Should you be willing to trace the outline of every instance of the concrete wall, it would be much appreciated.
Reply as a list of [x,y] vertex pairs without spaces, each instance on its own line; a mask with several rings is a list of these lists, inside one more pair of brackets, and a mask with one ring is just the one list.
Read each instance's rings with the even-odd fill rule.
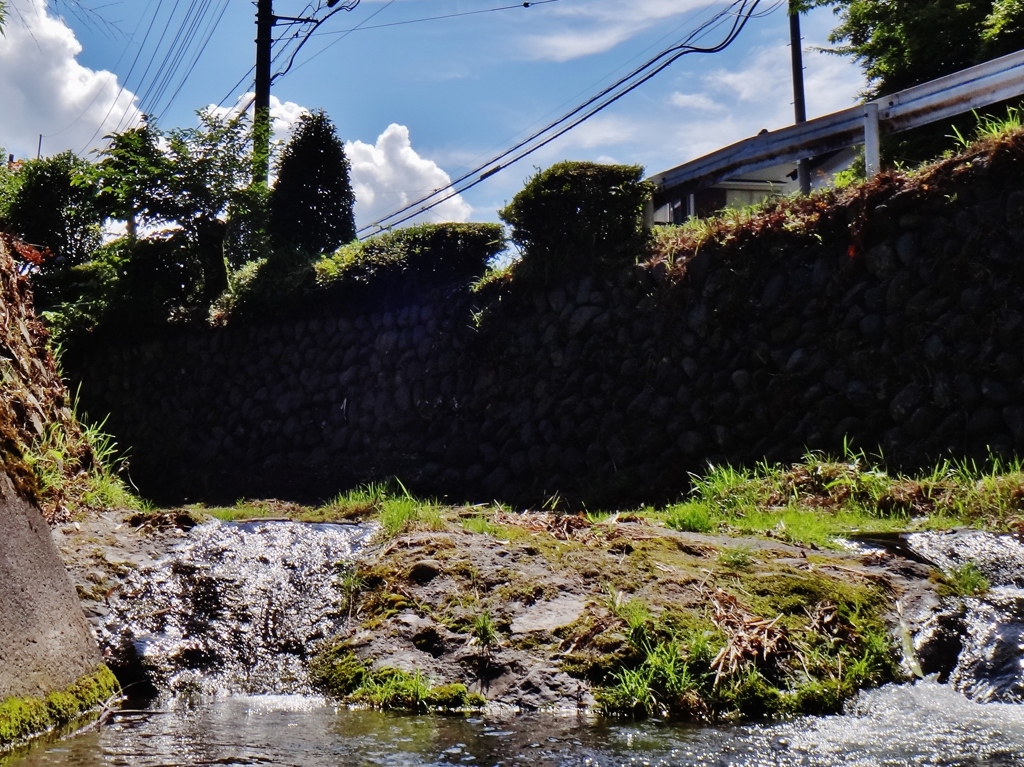
[[519,283],[474,295],[465,284],[382,301],[376,306],[322,305],[295,319],[166,337],[144,343],[100,340],[77,349],[67,362],[90,414],[111,414],[108,425],[131,452],[131,475],[143,492],[159,497],[232,500],[242,496],[326,497],[356,483],[397,475],[412,490],[462,500],[538,501],[557,492],[597,506],[676,498],[707,462],[798,459],[806,448],[837,452],[847,440],[870,451],[881,447],[893,466],[920,467],[947,455],[984,457],[990,449],[1008,455],[1024,448],[1024,183],[1015,149],[998,151],[949,163],[916,181],[887,180],[835,204],[805,203],[799,216],[773,215],[686,255],[686,266],[627,267],[615,273],[574,276],[544,287]]
[[[74,589],[52,543],[47,522],[37,504],[36,483],[24,456],[51,427],[77,429],[66,403],[66,394],[47,346],[45,332],[34,317],[28,285],[19,277],[9,252],[10,243],[0,237],[0,438],[0,703],[10,696],[41,696],[65,688],[100,667],[99,653],[87,626]],[[56,515],[58,510],[53,504],[50,515]]]
[[38,508],[17,493],[6,475],[0,475],[0,581],[0,701],[13,696],[45,697],[48,693],[64,689],[99,667],[101,659],[94,640],[89,630],[73,587],[52,543],[48,526]]

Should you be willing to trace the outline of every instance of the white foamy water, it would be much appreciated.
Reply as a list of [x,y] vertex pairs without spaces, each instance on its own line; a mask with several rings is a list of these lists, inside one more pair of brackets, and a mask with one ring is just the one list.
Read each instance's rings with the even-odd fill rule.
[[233,693],[306,693],[305,660],[318,641],[335,636],[346,613],[338,578],[373,530],[364,526],[256,522],[241,524],[212,523],[192,530],[188,542],[155,567],[131,574],[111,601],[111,615],[100,641],[115,649],[115,662],[132,662],[134,654],[157,687],[175,694],[227,695]]

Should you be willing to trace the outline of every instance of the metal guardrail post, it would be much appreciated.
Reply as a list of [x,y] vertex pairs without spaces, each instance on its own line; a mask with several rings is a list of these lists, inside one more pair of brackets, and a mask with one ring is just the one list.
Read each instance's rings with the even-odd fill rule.
[[866,176],[871,179],[881,171],[880,147],[879,112],[879,105],[875,102],[870,102],[864,105],[864,134],[865,168]]

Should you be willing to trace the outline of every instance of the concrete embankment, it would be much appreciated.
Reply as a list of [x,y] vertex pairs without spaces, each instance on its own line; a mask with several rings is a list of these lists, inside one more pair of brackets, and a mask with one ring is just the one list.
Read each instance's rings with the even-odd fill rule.
[[73,586],[51,540],[50,529],[38,502],[48,500],[49,517],[60,516],[59,504],[42,490],[32,469],[33,451],[38,451],[51,431],[77,429],[66,405],[66,395],[46,344],[46,336],[33,314],[30,297],[23,279],[19,277],[4,241],[0,240],[0,411],[0,611],[0,750],[10,743],[73,720],[107,698],[117,686],[115,680],[101,664],[100,654],[86,623]]

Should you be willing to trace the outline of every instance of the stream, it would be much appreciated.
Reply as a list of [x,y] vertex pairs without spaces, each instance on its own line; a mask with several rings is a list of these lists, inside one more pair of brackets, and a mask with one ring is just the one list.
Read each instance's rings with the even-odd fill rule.
[[97,631],[111,664],[123,679],[137,678],[135,693],[160,691],[160,696],[141,710],[120,712],[104,728],[91,727],[73,737],[43,739],[0,758],[0,767],[52,765],[170,767],[174,765],[393,765],[397,767],[437,765],[607,767],[614,765],[816,766],[847,765],[1024,765],[1024,574],[1024,546],[1018,538],[967,531],[902,535],[894,550],[948,570],[972,561],[993,586],[986,596],[948,600],[913,638],[919,653],[939,646],[952,662],[916,684],[892,685],[859,694],[841,716],[807,717],[780,723],[717,727],[610,720],[579,713],[515,714],[499,710],[480,715],[406,715],[347,709],[315,696],[304,680],[305,649],[330,636],[347,615],[341,585],[354,555],[373,532],[369,527],[261,522],[197,527],[158,567],[129,574]]
[[68,739],[38,744],[0,763],[3,767],[134,765],[141,767],[168,767],[172,765],[281,765],[304,767],[335,765],[413,767],[527,765],[534,767],[580,767],[708,765],[718,767],[797,767],[938,765],[1024,765],[1024,708],[1011,704],[980,704],[968,700],[946,685],[926,681],[910,686],[892,686],[861,694],[841,717],[807,717],[784,724],[728,727],[667,726],[657,722],[619,723],[584,716],[549,714],[469,716],[414,716],[339,709],[319,699],[296,696],[235,696],[194,706],[173,706],[148,715],[121,718],[112,726]]

